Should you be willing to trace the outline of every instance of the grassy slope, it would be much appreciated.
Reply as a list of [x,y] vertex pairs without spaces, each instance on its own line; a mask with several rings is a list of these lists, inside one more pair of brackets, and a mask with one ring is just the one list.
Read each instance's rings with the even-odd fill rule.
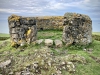
[[[100,63],[97,63],[95,59],[91,58],[91,56],[95,57],[99,57],[99,61],[100,59],[100,41],[98,41],[94,40],[93,43],[88,46],[79,47],[71,46],[67,48],[66,47],[60,48],[58,49],[64,51],[64,50],[68,50],[68,54],[78,54],[83,56],[86,57],[88,63],[85,65],[80,64],[76,64],[76,68],[77,66],[76,70],[77,68],[76,74],[73,75],[100,75],[100,70],[99,72],[100,68]],[[62,31],[41,31],[41,33],[40,31],[38,35],[40,35],[38,37],[42,39],[42,38],[46,39],[44,38],[48,39],[46,38],[57,39],[61,39],[62,33]],[[93,52],[92,53],[88,53],[85,51],[83,51],[84,48],[89,49],[89,48],[93,49]],[[100,32],[93,32],[93,34],[98,35],[100,35]],[[65,75],[67,75],[65,71],[64,74]],[[54,52],[57,54],[60,54],[56,52]]]
[[4,33],[0,33],[0,44],[4,41],[1,39],[7,39],[11,36],[8,34]]
[[[98,57],[100,60],[100,41],[98,41],[94,40],[93,43],[89,44],[91,45],[85,46],[76,46],[78,47],[74,46],[67,47],[63,46],[62,48],[57,48],[58,50],[63,51],[67,51],[67,54],[78,54],[84,56],[86,58],[87,62],[86,64],[82,64],[78,63],[74,64],[76,65],[76,73],[74,74],[69,74],[68,72],[64,71],[63,70],[63,75],[100,75],[100,62],[98,63],[94,58]],[[22,48],[15,49],[15,48],[10,47],[10,43],[8,43],[7,46],[0,49],[0,59],[3,60],[10,58],[10,56],[14,56],[15,58],[19,58],[16,56],[25,56],[25,57],[29,55],[30,54],[35,54],[33,53],[34,51],[32,50],[36,49],[38,49],[42,46],[44,46],[43,44],[41,45],[36,45],[34,46],[33,44],[27,47],[26,47],[24,51],[20,51]],[[41,39],[45,39],[49,38],[54,40],[55,39],[61,39],[62,33],[62,31],[58,31],[54,30],[56,31],[39,31],[38,34],[38,38]],[[94,50],[90,53],[87,52],[83,50],[84,48],[87,49],[91,48],[92,49]],[[56,52],[54,48],[51,48],[55,54],[56,55],[60,56],[59,55],[59,52]],[[20,61],[19,64],[16,64],[15,67],[17,69],[21,68],[19,66],[20,62],[21,63]],[[95,57],[93,58],[90,57]],[[10,55],[9,53],[10,51]],[[24,62],[23,64],[25,64]]]
[[94,35],[100,35],[100,32],[93,32]]
[[9,34],[1,33],[0,32],[0,37],[9,37],[10,35]]

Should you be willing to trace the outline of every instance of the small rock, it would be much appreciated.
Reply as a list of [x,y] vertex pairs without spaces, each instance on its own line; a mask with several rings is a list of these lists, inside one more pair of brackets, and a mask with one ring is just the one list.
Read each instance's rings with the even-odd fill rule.
[[13,75],[15,73],[11,72],[10,71],[9,75]]
[[56,46],[57,47],[62,47],[62,41],[60,40],[56,40],[54,41]]
[[65,65],[66,63],[65,62],[61,62],[61,65]]
[[88,50],[87,48],[87,53],[90,53],[91,54],[93,50],[94,49],[90,48]]
[[57,72],[57,75],[60,75],[62,73],[59,69]]
[[9,65],[10,63],[11,65],[11,60],[6,60],[5,62],[1,62],[0,65],[0,67],[5,67]]
[[45,43],[46,46],[52,46],[53,44],[53,40],[49,39],[45,39],[44,43]]
[[24,75],[30,75],[29,68],[27,68],[23,71],[21,71],[21,74]]
[[26,44],[25,40],[24,42],[23,40],[20,45],[21,46],[25,46]]
[[85,47],[83,50],[86,51]]
[[75,67],[73,63],[71,62],[67,62],[67,67],[69,72],[75,72]]
[[38,63],[33,63],[33,67],[34,69],[38,68]]
[[38,44],[41,44],[43,41],[43,39],[39,39],[41,40],[36,40],[37,45]]

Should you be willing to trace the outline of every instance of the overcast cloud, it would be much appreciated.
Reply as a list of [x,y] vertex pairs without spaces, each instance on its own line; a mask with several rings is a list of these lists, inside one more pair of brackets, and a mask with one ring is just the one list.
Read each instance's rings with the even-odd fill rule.
[[[0,33],[2,32],[6,33],[10,33],[8,31],[7,22],[8,22],[7,20],[8,16],[12,15],[10,14],[15,14],[23,16],[46,16],[55,15],[59,15],[63,16],[65,12],[73,12],[85,14],[89,15],[93,21],[93,31],[100,31],[100,29],[98,29],[98,27],[100,28],[100,24],[99,26],[100,22],[99,23],[100,19],[100,1],[98,0],[0,0],[0,22],[1,24],[0,25],[3,27],[0,27]],[[5,30],[2,28],[6,27],[7,29]]]

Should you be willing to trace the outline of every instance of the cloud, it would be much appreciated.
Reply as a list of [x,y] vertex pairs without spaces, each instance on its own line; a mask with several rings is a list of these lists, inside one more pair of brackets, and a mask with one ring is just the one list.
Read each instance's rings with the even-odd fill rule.
[[[52,14],[56,14],[57,10],[58,12],[61,11],[65,12],[68,11],[69,9],[74,10],[76,9],[73,9],[73,7],[79,9],[81,10],[79,11],[83,10],[89,13],[90,11],[90,15],[94,17],[96,17],[95,14],[100,12],[100,4],[99,0],[5,0],[7,1],[3,0],[0,2],[0,12],[9,13],[16,13],[14,14],[18,13],[23,14],[21,13],[32,14],[32,12],[35,16],[35,14],[37,15],[41,15],[48,14],[46,15]],[[99,13],[98,17],[100,15]]]
[[[86,14],[90,16],[92,18],[94,26],[94,28],[96,24],[100,24],[100,1],[98,0],[0,0],[0,24],[2,21],[2,25],[6,25],[4,24],[3,23],[3,22],[7,24],[7,20],[8,16],[12,15],[10,14],[15,14],[23,16],[43,16],[50,15],[48,16],[53,15],[64,15],[65,12],[73,12]],[[97,28],[99,28],[98,26]]]
[[[99,7],[100,9],[100,4],[99,0],[25,0],[27,1],[23,0],[8,0],[4,1],[6,0],[1,0],[0,5],[0,12],[7,13],[22,15],[23,17],[23,15],[30,16],[40,16],[44,15],[42,16],[49,15],[62,15],[66,12],[68,11],[69,13],[71,9],[72,13],[74,10],[74,12],[78,12],[78,10],[80,14],[81,13],[89,15],[91,17],[96,19],[97,17],[97,20],[100,16],[100,11]],[[82,12],[83,11],[85,12]]]
[[0,12],[12,13],[16,13],[25,12],[27,10],[21,10],[9,9],[0,9]]
[[[59,0],[61,1],[55,0],[49,0],[51,1],[47,0],[25,0],[27,1],[23,0],[8,0],[6,1],[2,0],[0,4],[0,8],[1,10],[0,11],[8,13],[10,13],[12,12],[13,13],[22,13],[23,11],[27,11],[29,13],[36,12],[37,13],[44,12],[50,10],[52,11],[57,10],[61,10],[68,9],[72,6],[77,6],[74,4],[80,3],[78,2],[70,2],[70,0],[69,0],[66,2],[65,3],[66,0],[61,0],[63,1]],[[10,11],[8,10],[12,11],[10,12],[8,12]],[[69,2],[71,3],[68,3]]]

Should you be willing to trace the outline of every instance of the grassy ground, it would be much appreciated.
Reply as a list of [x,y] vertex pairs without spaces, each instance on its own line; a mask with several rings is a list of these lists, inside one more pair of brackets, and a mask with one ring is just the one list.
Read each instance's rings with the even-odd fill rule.
[[8,34],[0,33],[0,37],[10,37],[10,35]]
[[10,35],[8,34],[0,33],[0,41],[6,40],[10,38]]
[[[77,54],[85,57],[87,62],[86,64],[76,63],[74,63],[76,68],[76,72],[73,74],[74,73],[69,73],[65,71],[63,71],[63,75],[100,75],[100,41],[94,40],[93,41],[90,45],[84,46],[77,46],[73,45],[68,47],[64,46],[62,48],[58,48],[52,47],[51,49],[56,56],[62,56],[68,54]],[[27,57],[32,55],[33,53],[34,55],[34,50],[36,49],[40,49],[43,45],[44,47],[44,44],[38,45],[34,45],[32,44],[26,47],[24,47],[24,49],[21,47],[17,49],[11,47],[10,44],[9,39],[8,42],[5,44],[6,46],[0,48],[0,61],[2,61],[8,59],[12,56],[16,59],[16,60],[21,58],[22,57]],[[55,39],[61,39],[62,37],[62,31],[53,30],[55,31],[50,30],[46,30],[44,31],[39,31],[38,34],[38,39],[45,39],[49,38],[54,40]],[[20,64],[22,64],[21,60],[13,67],[15,71],[16,70],[20,70],[21,68]],[[92,33],[95,34],[100,35],[100,33]],[[26,62],[23,62],[23,67],[25,63],[26,66]],[[27,58],[27,63],[30,63],[30,60],[29,62]],[[64,55],[63,52],[66,52]],[[91,51],[88,50],[91,49]],[[58,50],[60,51],[55,51]]]
[[93,32],[94,35],[100,35],[100,32]]
[[54,40],[55,39],[60,39],[61,41],[62,37],[62,33],[63,31],[58,30],[60,31],[56,30],[45,30],[43,31],[39,31],[38,34],[38,39],[49,39],[49,38]]

